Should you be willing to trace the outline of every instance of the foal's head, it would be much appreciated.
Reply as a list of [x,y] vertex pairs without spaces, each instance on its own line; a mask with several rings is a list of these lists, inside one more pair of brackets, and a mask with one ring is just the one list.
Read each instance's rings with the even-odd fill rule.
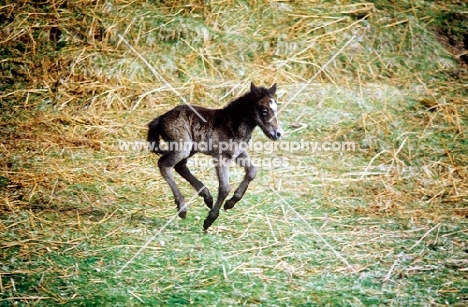
[[276,83],[269,89],[261,87],[257,87],[251,82],[251,92],[255,97],[256,101],[255,114],[255,122],[262,130],[266,136],[272,140],[276,140],[280,138],[284,135],[284,132],[280,125],[279,121],[277,117],[278,107],[276,101],[274,97],[276,90]]

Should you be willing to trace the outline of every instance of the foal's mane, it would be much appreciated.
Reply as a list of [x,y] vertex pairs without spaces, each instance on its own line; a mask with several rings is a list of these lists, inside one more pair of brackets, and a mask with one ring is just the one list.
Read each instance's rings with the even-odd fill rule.
[[245,115],[247,110],[248,111],[255,107],[255,102],[259,100],[260,98],[271,94],[268,89],[264,87],[257,87],[258,96],[250,91],[232,101],[226,105],[223,109],[227,111],[232,112],[232,114],[236,114],[238,112]]
[[270,94],[269,89],[262,87],[257,87],[255,93],[250,91],[239,97],[229,103],[224,107],[219,110],[220,111],[219,116],[215,119],[220,125],[225,126],[227,125],[235,135],[236,128],[237,130],[241,124],[245,124],[252,129],[256,126],[255,115],[254,110],[257,104],[258,100]]

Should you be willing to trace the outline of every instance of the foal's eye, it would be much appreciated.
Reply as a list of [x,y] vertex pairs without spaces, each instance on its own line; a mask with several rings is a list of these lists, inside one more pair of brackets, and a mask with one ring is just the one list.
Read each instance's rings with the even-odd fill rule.
[[263,109],[262,114],[263,115],[265,116],[268,115],[268,110],[267,109]]

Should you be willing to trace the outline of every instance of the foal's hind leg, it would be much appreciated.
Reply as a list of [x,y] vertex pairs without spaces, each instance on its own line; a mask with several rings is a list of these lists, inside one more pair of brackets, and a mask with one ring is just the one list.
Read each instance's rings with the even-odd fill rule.
[[213,199],[207,187],[192,174],[188,168],[186,164],[187,164],[187,159],[189,158],[186,158],[181,161],[175,165],[174,169],[185,179],[189,182],[192,186],[204,199],[205,204],[211,209],[213,206]]
[[186,217],[187,208],[186,207],[184,198],[179,189],[174,179],[174,176],[172,170],[173,167],[182,160],[187,158],[189,156],[189,152],[168,152],[161,157],[158,161],[158,166],[161,174],[168,184],[169,185],[174,196],[175,202],[177,204],[179,217],[183,219]]
[[235,191],[233,196],[224,204],[224,209],[226,210],[230,209],[242,198],[246,191],[250,182],[255,178],[257,172],[257,168],[252,162],[247,152],[244,151],[235,159],[236,163],[240,166],[244,167],[245,171],[245,175],[242,181],[239,186]]

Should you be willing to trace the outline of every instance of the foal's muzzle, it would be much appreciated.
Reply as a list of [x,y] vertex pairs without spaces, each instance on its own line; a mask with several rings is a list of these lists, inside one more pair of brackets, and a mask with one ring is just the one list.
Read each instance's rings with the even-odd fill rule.
[[269,136],[271,140],[277,140],[281,138],[284,134],[284,132],[282,128],[280,127],[276,128],[273,128]]

